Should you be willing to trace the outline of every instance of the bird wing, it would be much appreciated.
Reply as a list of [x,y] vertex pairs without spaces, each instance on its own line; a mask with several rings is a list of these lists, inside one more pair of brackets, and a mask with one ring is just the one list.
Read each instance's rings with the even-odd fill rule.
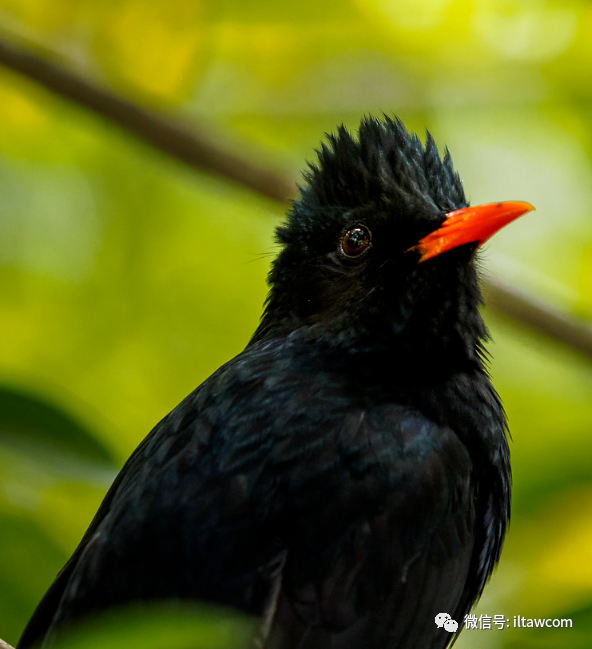
[[[453,431],[438,426],[410,408],[387,403],[369,409],[346,391],[341,377],[292,362],[286,350],[266,344],[248,349],[214,374],[156,426],[123,467],[80,544],[40,604],[17,646],[24,649],[77,617],[129,601],[171,598],[201,599],[226,604],[259,615],[272,611],[272,638],[301,637],[301,647],[382,647],[419,648],[419,637],[437,637],[428,647],[445,647],[450,637],[434,625],[435,614],[458,609],[472,552],[472,531],[475,523],[470,458]],[[281,571],[280,589],[276,589],[279,564]],[[278,601],[269,606],[275,588]]]
[[[282,516],[282,534],[288,549],[276,622],[277,635],[291,638],[278,646],[382,649],[412,649],[445,647],[454,636],[434,623],[437,613],[447,612],[462,625],[469,569],[474,553],[474,534],[476,519],[472,466],[467,450],[451,429],[437,426],[420,413],[401,405],[385,404],[369,411],[362,408],[347,413],[326,451],[318,446],[293,471],[282,472],[292,480]],[[294,446],[306,447],[306,440],[298,440]]]

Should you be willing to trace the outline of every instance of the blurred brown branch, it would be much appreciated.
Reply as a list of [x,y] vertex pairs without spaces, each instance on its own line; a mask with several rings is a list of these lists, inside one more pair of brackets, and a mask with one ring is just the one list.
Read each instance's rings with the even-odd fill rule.
[[[215,174],[244,186],[278,202],[285,203],[296,187],[294,182],[280,172],[235,155],[206,135],[203,129],[190,128],[173,119],[149,110],[95,84],[62,66],[0,38],[0,64],[36,82],[58,95],[91,110],[155,148],[197,169]],[[488,279],[484,289],[492,308],[522,324],[528,326],[549,337],[559,341],[592,358],[592,324],[579,320],[532,296],[527,295],[496,279]]]
[[524,293],[496,278],[490,278],[484,287],[484,291],[487,304],[503,314],[510,317],[516,321],[550,337],[566,344],[578,351],[592,358],[592,325],[589,321],[577,319],[559,310],[535,296]]
[[226,178],[277,201],[283,201],[295,191],[295,183],[276,170],[235,155],[208,136],[204,129],[189,128],[178,121],[149,110],[99,86],[55,63],[4,39],[0,38],[0,64],[38,83],[56,94],[92,111],[153,147],[188,165]]

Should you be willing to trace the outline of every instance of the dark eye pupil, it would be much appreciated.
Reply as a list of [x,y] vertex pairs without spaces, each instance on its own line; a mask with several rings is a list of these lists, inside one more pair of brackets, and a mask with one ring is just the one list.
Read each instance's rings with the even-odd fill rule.
[[340,245],[340,252],[347,257],[352,258],[356,257],[361,258],[370,246],[371,240],[371,236],[369,231],[365,226],[359,225],[350,228],[343,233]]
[[347,246],[350,250],[355,251],[363,247],[365,243],[365,235],[364,231],[360,228],[356,228],[348,233],[346,242]]

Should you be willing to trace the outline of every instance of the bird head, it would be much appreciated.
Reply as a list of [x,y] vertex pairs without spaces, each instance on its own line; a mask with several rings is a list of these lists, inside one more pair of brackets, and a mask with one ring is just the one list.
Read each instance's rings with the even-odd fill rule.
[[300,194],[276,234],[282,248],[269,273],[270,292],[262,322],[253,340],[300,332],[320,343],[352,353],[370,350],[382,352],[393,351],[429,362],[438,359],[479,357],[487,332],[479,312],[481,297],[478,281],[475,254],[479,246],[502,226],[533,208],[526,203],[511,202],[469,207],[458,175],[454,170],[448,149],[442,157],[431,135],[427,133],[425,145],[397,119],[363,119],[356,139],[343,126],[320,147],[317,163],[309,166]]

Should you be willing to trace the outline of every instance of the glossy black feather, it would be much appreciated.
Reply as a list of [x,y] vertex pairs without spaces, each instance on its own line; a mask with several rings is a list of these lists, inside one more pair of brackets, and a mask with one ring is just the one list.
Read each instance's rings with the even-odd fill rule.
[[[443,221],[445,212],[465,204],[462,186],[447,154],[442,160],[430,135],[424,146],[396,120],[374,121],[364,120],[357,141],[342,128],[320,151],[318,167],[311,167],[300,198],[277,233],[283,248],[270,273],[271,290],[262,322],[247,349],[216,372],[156,426],[123,467],[76,552],[48,592],[21,638],[19,649],[56,637],[64,625],[85,615],[129,601],[174,598],[214,601],[267,617],[271,627],[267,648],[444,649],[453,637],[434,623],[435,614],[448,611],[459,623],[480,594],[499,556],[509,513],[510,477],[503,411],[482,363],[485,328],[478,311],[480,299],[472,246],[465,246],[422,264],[409,248]],[[344,260],[336,250],[345,227],[361,223],[372,231],[372,248],[361,263]]]

